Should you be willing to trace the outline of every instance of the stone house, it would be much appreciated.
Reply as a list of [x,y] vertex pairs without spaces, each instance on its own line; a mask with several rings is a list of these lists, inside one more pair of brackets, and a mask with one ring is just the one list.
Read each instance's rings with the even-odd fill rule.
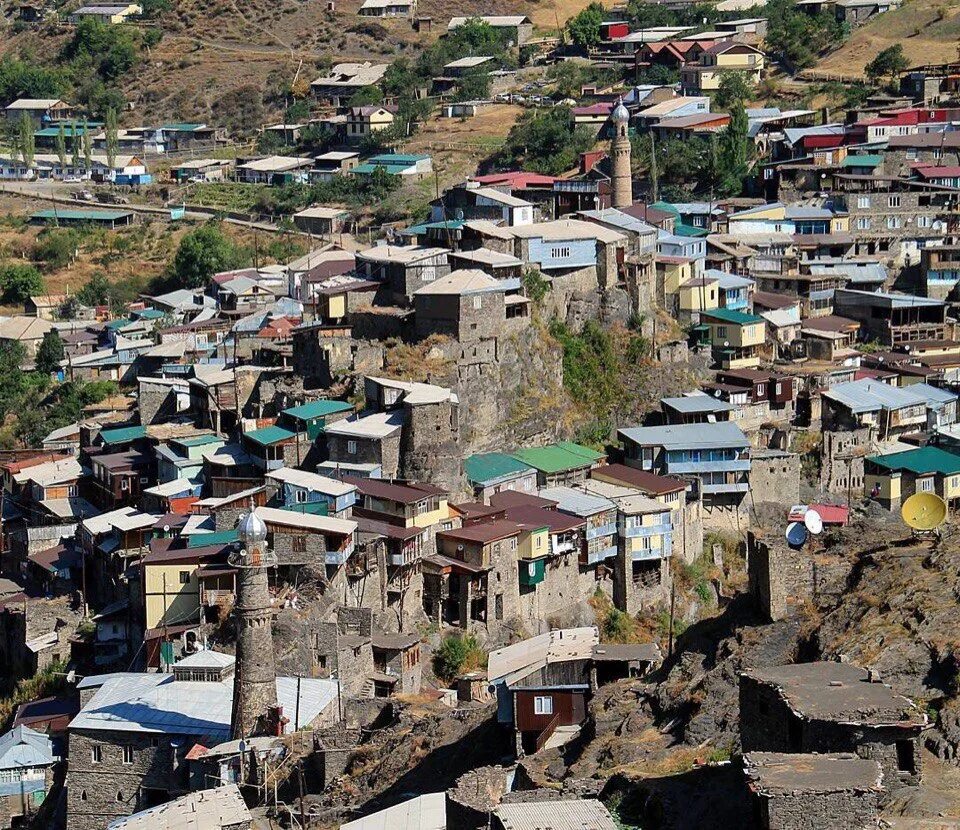
[[91,502],[104,511],[111,511],[137,504],[143,489],[156,483],[154,459],[149,455],[136,451],[126,451],[90,457],[91,477],[84,480]]
[[473,269],[455,270],[435,281],[416,290],[413,297],[416,333],[419,338],[425,338],[433,334],[445,334],[464,344],[479,339],[494,338],[506,333],[507,305],[505,298],[505,285],[482,271]]
[[745,780],[757,818],[756,830],[804,830],[811,827],[875,828],[879,826],[879,803],[882,792],[880,765],[874,760],[860,758],[852,753],[818,754],[799,754],[764,752],[751,752],[743,758]]
[[344,567],[355,550],[357,523],[351,520],[300,512],[296,510],[259,507],[254,511],[267,525],[271,550],[275,551],[279,566],[297,566],[310,565],[315,567],[326,566],[328,579]]
[[327,457],[330,461],[350,464],[363,463],[379,465],[385,478],[394,478],[400,473],[400,456],[401,434],[406,414],[402,411],[362,413],[341,420],[326,427],[324,431]]
[[47,735],[24,726],[20,725],[0,737],[0,828],[9,828],[21,820],[28,821],[28,817],[39,809],[53,782],[53,767],[58,759],[54,754],[52,741]]
[[881,346],[891,347],[923,340],[943,340],[952,338],[953,325],[947,320],[947,305],[941,300],[904,294],[862,291],[851,289],[837,289],[834,298],[834,310],[837,315],[859,322],[861,326],[860,335],[866,341],[877,341]]
[[[188,754],[196,746],[230,739],[233,661],[228,655],[203,651],[174,665],[172,673],[120,673],[88,677],[80,681],[81,709],[69,726],[70,766],[67,775],[67,830],[103,830],[113,820],[183,795],[190,789]],[[335,680],[307,677],[277,677],[277,700],[285,713],[299,712],[300,725],[311,725],[338,720],[338,689]],[[293,731],[293,720],[283,726],[285,732]]]
[[957,419],[957,395],[922,382],[902,387],[871,379],[836,384],[821,393],[821,419],[825,430],[838,430],[868,427],[876,429],[881,440],[918,431],[932,430],[954,424]]
[[415,633],[390,633],[373,631],[371,643],[375,673],[374,688],[381,688],[389,694],[418,694],[421,688],[422,668],[420,656],[420,636]]
[[67,662],[71,653],[70,638],[76,631],[82,617],[82,610],[78,595],[71,594],[50,598],[43,596],[30,596],[23,591],[4,597],[0,602],[0,662],[4,667],[3,677],[4,685],[11,686],[18,680],[32,676],[56,662]]
[[744,671],[740,676],[740,720],[741,742],[745,754],[755,751],[802,753],[852,752],[860,757],[877,761],[882,769],[883,784],[888,792],[903,786],[916,786],[920,783],[922,734],[928,726],[928,718],[912,702],[881,682],[875,672],[844,663],[815,662]]
[[437,247],[378,245],[356,253],[356,271],[359,276],[381,283],[383,289],[376,294],[378,302],[389,305],[409,306],[416,290],[435,281],[450,272],[450,267],[447,259],[448,249]]

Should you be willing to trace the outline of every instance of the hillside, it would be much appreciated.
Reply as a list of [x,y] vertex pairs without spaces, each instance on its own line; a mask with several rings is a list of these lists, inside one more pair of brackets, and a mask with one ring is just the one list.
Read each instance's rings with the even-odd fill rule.
[[824,58],[810,74],[827,73],[844,76],[861,74],[865,65],[882,49],[900,43],[911,66],[957,60],[960,35],[960,2],[939,0],[908,0],[901,8],[881,15],[856,30],[842,47]]

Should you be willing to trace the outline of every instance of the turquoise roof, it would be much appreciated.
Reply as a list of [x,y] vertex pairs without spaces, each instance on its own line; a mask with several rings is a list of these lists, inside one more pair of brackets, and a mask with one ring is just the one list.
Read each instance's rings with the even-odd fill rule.
[[529,465],[509,455],[501,453],[488,453],[469,456],[464,462],[464,468],[467,479],[472,482],[481,484],[494,481],[525,472],[531,469]]
[[139,439],[146,436],[146,426],[140,425],[105,430],[101,431],[100,436],[106,444],[113,444],[122,443]]
[[317,502],[310,502],[283,506],[281,509],[293,512],[303,513],[313,515],[327,516],[329,511],[327,502],[323,501]]
[[381,154],[368,158],[366,163],[375,163],[398,164],[402,163],[406,165],[412,164],[418,161],[429,159],[430,155],[420,154]]
[[141,311],[133,312],[134,316],[140,319],[151,320],[163,318],[165,313],[158,309],[148,308]]
[[212,443],[224,443],[224,439],[212,434],[206,434],[204,435],[195,436],[179,439],[175,439],[182,445],[188,447],[200,446]]
[[203,127],[204,127],[204,124],[198,123],[173,123],[162,125],[161,129],[171,131],[194,131]]
[[38,210],[31,215],[31,219],[54,220],[99,221],[115,221],[130,216],[132,211],[116,210],[97,210],[61,209]]
[[867,460],[890,471],[904,470],[920,475],[935,473],[946,475],[952,475],[960,473],[960,456],[935,446],[926,446],[920,448],[889,454],[868,457]]
[[709,235],[709,231],[704,228],[695,227],[695,226],[680,222],[675,222],[674,229],[674,235],[682,237],[704,237]]
[[876,167],[883,163],[883,156],[878,154],[865,154],[861,155],[849,155],[842,161],[840,166],[845,168],[856,167]]
[[120,318],[115,320],[110,321],[105,324],[105,328],[112,330],[116,330],[124,327],[128,325],[133,321],[127,318]]
[[283,410],[283,414],[296,418],[307,421],[337,413],[353,410],[353,406],[347,402],[336,400],[318,400]]
[[187,540],[187,547],[191,549],[216,545],[229,545],[240,540],[236,529],[227,530],[215,532],[190,534],[185,537]]
[[296,433],[290,431],[274,425],[244,433],[244,437],[264,446],[269,445],[276,444],[295,437]]
[[728,309],[712,309],[701,312],[701,317],[715,318],[724,322],[739,325],[744,325],[756,323],[763,323],[766,321],[762,317]]
[[562,441],[545,447],[526,448],[518,451],[514,454],[514,458],[547,474],[563,472],[592,465],[604,457],[603,453],[591,449],[571,442]]

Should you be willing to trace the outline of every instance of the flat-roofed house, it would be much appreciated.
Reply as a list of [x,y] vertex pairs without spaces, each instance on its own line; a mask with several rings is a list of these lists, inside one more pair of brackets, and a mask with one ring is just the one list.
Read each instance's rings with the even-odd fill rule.
[[336,106],[342,106],[359,90],[369,86],[374,86],[380,83],[387,69],[388,64],[374,64],[370,62],[350,63],[333,64],[327,76],[320,76],[311,82],[311,90],[318,101]]

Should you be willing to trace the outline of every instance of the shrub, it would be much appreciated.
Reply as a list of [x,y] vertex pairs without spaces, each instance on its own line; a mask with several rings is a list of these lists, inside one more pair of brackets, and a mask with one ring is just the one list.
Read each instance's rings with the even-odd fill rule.
[[31,296],[43,293],[43,280],[39,272],[34,266],[26,264],[9,264],[0,268],[0,291],[2,291],[2,298],[5,303],[23,303]]
[[433,655],[433,667],[435,675],[449,683],[462,673],[482,666],[485,661],[484,653],[475,637],[468,635],[452,635],[445,638]]

